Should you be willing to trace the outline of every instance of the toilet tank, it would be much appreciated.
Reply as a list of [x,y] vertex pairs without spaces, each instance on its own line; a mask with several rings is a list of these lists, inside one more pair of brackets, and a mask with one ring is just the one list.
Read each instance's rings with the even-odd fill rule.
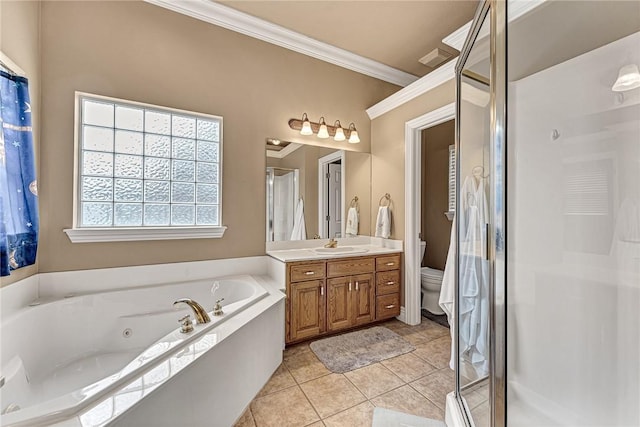
[[424,257],[426,247],[426,243],[425,241],[421,241],[420,244],[420,261],[421,263]]

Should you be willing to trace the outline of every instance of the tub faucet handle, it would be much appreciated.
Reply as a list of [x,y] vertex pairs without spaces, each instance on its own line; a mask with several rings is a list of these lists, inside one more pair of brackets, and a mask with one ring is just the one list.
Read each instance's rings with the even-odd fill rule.
[[223,311],[221,303],[225,299],[223,298],[217,300],[213,309],[213,315],[216,316],[220,316],[224,314]]
[[181,318],[180,318],[178,322],[182,325],[180,329],[181,333],[189,333],[193,331],[194,329],[193,324],[190,318],[190,314],[188,314]]

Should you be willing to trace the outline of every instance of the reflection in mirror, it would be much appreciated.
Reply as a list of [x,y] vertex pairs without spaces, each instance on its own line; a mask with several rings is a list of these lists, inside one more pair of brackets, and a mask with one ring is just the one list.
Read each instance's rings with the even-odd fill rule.
[[[337,237],[352,237],[356,235],[370,235],[370,189],[371,165],[369,153],[352,152],[319,146],[297,144],[268,138],[266,145],[266,231],[266,242],[312,239],[317,236],[322,238]],[[357,214],[354,219],[353,212],[349,212],[350,201],[358,195]]]

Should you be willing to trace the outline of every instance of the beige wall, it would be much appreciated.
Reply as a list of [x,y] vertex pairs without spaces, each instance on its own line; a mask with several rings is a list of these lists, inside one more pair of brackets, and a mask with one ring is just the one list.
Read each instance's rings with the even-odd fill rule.
[[[395,86],[142,2],[44,2],[42,6],[42,61],[43,135],[40,191],[42,216],[47,226],[41,234],[40,272],[250,256],[264,254],[265,238],[264,204],[265,168],[264,139],[274,137],[295,141],[301,136],[288,128],[287,120],[306,111],[312,119],[321,115],[357,124],[362,141],[357,150],[369,151],[370,128],[365,109],[397,90]],[[224,116],[223,223],[229,227],[223,239],[85,244],[71,244],[62,229],[72,227],[73,141],[74,90]]]
[[405,152],[404,127],[406,122],[455,101],[455,83],[453,79],[387,113],[373,120],[371,128],[372,139],[371,144],[372,163],[371,222],[375,224],[378,202],[381,196],[388,192],[391,196],[392,202],[392,219],[391,238],[405,240],[405,169],[404,158]]
[[427,243],[426,252],[421,265],[444,270],[450,242],[451,223],[444,214],[448,209],[448,184],[449,146],[455,144],[455,121],[451,120],[422,131],[422,171],[421,176],[422,180],[421,191],[421,231],[422,239]]
[[[24,70],[29,81],[29,89],[31,101],[33,133],[36,157],[36,162],[39,163],[40,121],[41,102],[40,93],[40,15],[41,5],[39,1],[2,1],[0,3],[0,50],[15,62],[18,66]],[[22,268],[12,272],[10,276],[0,277],[0,286],[15,282],[38,272],[38,264],[42,257],[42,251],[40,248],[37,261],[35,265]],[[41,229],[46,226],[43,222],[41,217]],[[40,170],[36,165],[36,171]]]

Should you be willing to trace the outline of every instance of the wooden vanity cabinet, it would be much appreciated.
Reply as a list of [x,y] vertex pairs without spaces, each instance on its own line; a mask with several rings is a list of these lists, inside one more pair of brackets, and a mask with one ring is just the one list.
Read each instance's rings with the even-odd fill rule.
[[325,320],[326,305],[325,262],[314,262],[312,263],[293,263],[288,265],[286,291],[287,299],[286,316],[286,342],[293,342],[320,335],[326,331]]
[[327,327],[329,331],[335,331],[360,325],[370,323],[375,320],[375,289],[373,283],[373,273],[367,273],[352,276],[327,279]]
[[401,254],[384,255],[333,259],[318,261],[306,261],[287,263],[287,272],[286,343],[292,343],[334,332],[351,328],[400,315]]

